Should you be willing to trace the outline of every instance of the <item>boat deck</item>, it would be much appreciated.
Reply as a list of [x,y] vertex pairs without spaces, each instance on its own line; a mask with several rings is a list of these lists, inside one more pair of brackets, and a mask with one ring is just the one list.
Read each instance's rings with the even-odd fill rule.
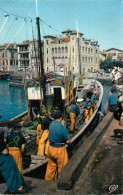
[[[65,195],[69,193],[70,194],[107,194],[111,193],[112,194],[122,194],[122,145],[117,143],[121,138],[119,134],[116,138],[114,135],[114,130],[117,129],[123,130],[123,126],[119,126],[119,121],[115,119],[113,119],[111,123],[107,129],[95,151],[93,153],[81,174],[75,185],[73,189],[69,191],[65,191],[57,190],[57,183],[55,182],[49,181],[45,181],[41,179],[32,178],[28,177],[24,177],[26,184],[31,186],[31,194],[63,194]],[[0,185],[3,193],[6,189],[6,184],[5,183]]]

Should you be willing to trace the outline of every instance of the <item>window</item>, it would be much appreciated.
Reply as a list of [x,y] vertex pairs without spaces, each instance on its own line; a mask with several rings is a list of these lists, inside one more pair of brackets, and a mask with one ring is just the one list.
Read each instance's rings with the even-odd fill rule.
[[52,54],[54,54],[54,48],[52,48]]
[[61,53],[61,49],[62,48],[58,47],[58,53]]
[[47,59],[47,64],[48,62],[48,57]]
[[68,47],[65,47],[65,53],[68,53]]
[[64,53],[64,47],[62,47],[62,53]]
[[48,48],[47,50],[47,55],[48,53]]
[[83,58],[83,64],[84,62],[84,56]]
[[47,41],[47,46],[48,44],[48,39]]
[[57,54],[57,48],[55,48],[55,54]]
[[14,65],[13,64],[12,62],[14,61],[10,60],[10,65]]
[[87,64],[87,58],[86,56],[85,61]]
[[88,54],[90,54],[90,48],[88,48]]

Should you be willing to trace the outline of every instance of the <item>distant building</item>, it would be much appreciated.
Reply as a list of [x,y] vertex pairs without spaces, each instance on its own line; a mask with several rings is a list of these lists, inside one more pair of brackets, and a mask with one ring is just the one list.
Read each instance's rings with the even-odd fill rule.
[[16,44],[10,43],[12,44],[6,44],[8,43],[1,45],[0,48],[0,70],[3,71],[13,71],[11,72],[18,70],[18,64],[17,53],[17,49]]
[[104,49],[102,53],[106,55],[106,59],[111,59],[115,61],[117,60],[122,61],[123,61],[123,50],[118,49],[114,48],[109,48],[111,49],[105,50]]
[[[74,30],[65,30],[67,31],[63,31],[61,36],[57,37],[56,36],[48,35],[44,36],[44,40],[42,40],[42,55],[45,73],[52,71],[63,75],[63,73],[68,74],[69,69],[73,74],[77,74],[77,76],[80,72],[82,73],[91,72],[95,71],[99,69],[99,47],[98,42],[93,40],[94,39],[87,39],[83,38],[83,34]],[[14,45],[16,44],[10,44],[10,45],[6,50],[4,53],[4,48],[5,48],[7,44],[0,47],[0,52],[2,56],[1,60],[0,61],[0,68],[1,70],[12,71],[20,70],[31,71],[35,73],[38,71],[40,66],[41,66],[39,57],[38,41],[36,40],[31,40],[33,41],[26,40],[28,41],[24,41],[20,44]]]
[[25,71],[28,70],[28,71],[30,70],[34,72],[35,73],[37,73],[38,69],[40,65],[39,54],[38,45],[38,41],[36,40],[32,40],[34,41],[24,41],[20,44],[18,44],[18,66],[19,70],[20,70],[24,69]]
[[44,66],[45,72],[54,71],[61,74],[67,73],[69,69],[74,74],[78,74],[80,70],[80,66],[82,72],[93,71],[98,70],[99,66],[99,47],[98,42],[90,39],[84,39],[82,33],[77,33],[77,31],[69,30],[62,32],[62,36],[57,37],[50,35],[44,36]]

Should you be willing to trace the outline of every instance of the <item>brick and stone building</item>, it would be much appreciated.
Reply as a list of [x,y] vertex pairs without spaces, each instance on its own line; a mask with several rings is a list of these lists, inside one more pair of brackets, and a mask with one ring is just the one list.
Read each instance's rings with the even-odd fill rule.
[[82,72],[93,71],[98,70],[99,66],[99,47],[98,42],[90,39],[84,39],[82,33],[77,33],[77,31],[69,30],[62,32],[62,36],[57,37],[50,35],[44,36],[44,66],[45,72],[51,71],[55,71],[61,74],[62,73],[63,74],[69,70],[74,74],[78,74],[80,71],[80,66]]
[[18,64],[17,49],[16,44],[10,43],[12,44],[6,44],[8,43],[1,45],[0,48],[0,70],[3,71],[10,71],[12,72],[18,70]]
[[123,50],[118,49],[114,48],[111,48],[107,50],[103,50],[103,52],[101,53],[105,54],[106,58],[107,59],[111,59],[115,61],[117,60],[122,61],[123,61]]

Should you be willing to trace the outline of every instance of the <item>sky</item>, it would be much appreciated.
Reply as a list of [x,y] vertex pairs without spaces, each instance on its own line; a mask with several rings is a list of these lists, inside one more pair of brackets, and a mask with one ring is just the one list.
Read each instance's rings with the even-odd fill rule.
[[[0,44],[8,43],[12,42],[21,43],[25,40],[33,40],[33,37],[37,39],[36,20],[37,15],[40,19],[40,28],[42,40],[44,35],[51,35],[58,36],[62,34],[61,32],[69,29],[72,30],[77,30],[77,23],[78,25],[79,32],[83,33],[83,37],[89,39],[93,39],[98,42],[101,51],[111,48],[115,48],[123,50],[123,0],[0,0]],[[9,15],[5,18],[5,13]]]

